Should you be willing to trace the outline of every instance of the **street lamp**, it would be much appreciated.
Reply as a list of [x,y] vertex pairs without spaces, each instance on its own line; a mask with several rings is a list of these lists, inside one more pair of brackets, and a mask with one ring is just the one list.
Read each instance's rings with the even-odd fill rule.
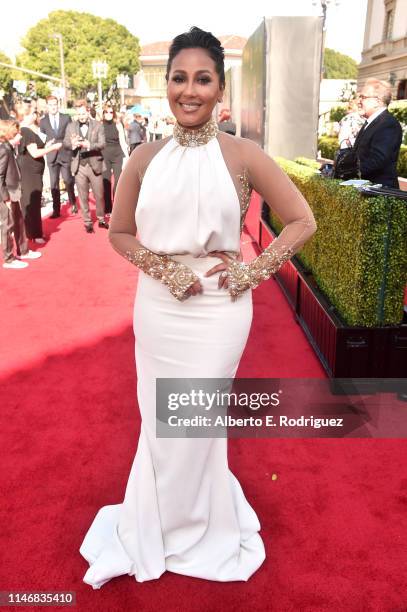
[[127,89],[129,84],[129,80],[130,80],[129,76],[126,74],[120,73],[116,78],[117,87],[119,88],[121,95],[121,106],[125,105],[124,104],[124,89]]
[[326,25],[327,11],[332,5],[339,6],[340,4],[340,0],[312,0],[312,6],[321,6],[322,10],[322,34],[321,57],[321,74],[320,78],[323,79],[324,71],[324,54],[326,31]]
[[336,7],[340,5],[340,0],[312,0],[312,5],[315,6],[321,5],[321,6],[323,13],[323,30],[327,29],[326,28],[326,23],[327,9],[333,5],[333,3]]
[[50,36],[57,39],[59,43],[60,61],[61,80],[62,92],[62,97],[61,95],[63,107],[66,108],[66,85],[65,76],[64,61],[63,38],[60,33],[55,33]]
[[108,64],[104,61],[97,61],[92,61],[92,66],[93,76],[98,82],[98,99],[100,110],[102,105],[102,84],[101,80],[106,79],[108,70]]
[[397,74],[394,72],[390,72],[389,75],[388,80],[392,87],[394,87],[395,84],[397,79]]

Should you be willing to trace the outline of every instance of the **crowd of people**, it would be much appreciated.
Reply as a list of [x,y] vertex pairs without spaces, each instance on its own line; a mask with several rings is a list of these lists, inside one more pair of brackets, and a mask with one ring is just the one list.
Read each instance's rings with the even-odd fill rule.
[[[162,139],[172,135],[175,121],[172,116],[149,119],[141,114],[116,110],[112,104],[106,103],[99,113],[84,100],[75,101],[73,115],[60,112],[58,99],[51,95],[46,100],[46,110],[34,101],[16,104],[9,119],[0,121],[0,171],[1,193],[0,211],[1,243],[5,268],[19,269],[27,266],[26,260],[41,257],[41,252],[29,249],[30,243],[40,245],[45,243],[41,214],[44,172],[46,168],[53,207],[51,218],[58,218],[61,214],[60,177],[63,179],[72,214],[78,214],[77,195],[86,232],[95,233],[89,209],[89,192],[91,188],[96,204],[96,216],[99,229],[108,229],[117,185],[123,168],[133,150],[144,142]],[[390,84],[374,79],[368,79],[355,101],[351,102],[347,114],[340,123],[338,137],[341,148],[353,147],[357,150],[362,178],[391,187],[399,187],[396,166],[402,138],[401,124],[386,110],[392,97]],[[219,117],[218,130],[236,135],[236,126],[228,109],[223,108]]]
[[[41,252],[30,250],[29,245],[42,245],[47,242],[43,231],[41,209],[43,204],[44,181],[49,188],[53,209],[50,218],[55,219],[61,217],[61,181],[62,177],[72,214],[78,214],[77,195],[86,232],[94,234],[94,225],[91,218],[89,204],[89,192],[91,188],[96,204],[96,215],[99,228],[108,230],[117,184],[124,165],[134,149],[145,142],[163,139],[172,135],[175,122],[174,116],[149,118],[137,112],[118,110],[110,103],[104,104],[100,113],[85,100],[76,100],[71,114],[61,112],[58,98],[50,94],[44,101],[33,101],[17,102],[11,111],[9,119],[0,120],[0,168],[1,196],[0,211],[1,241],[4,268],[17,269],[28,267],[27,259],[41,258]],[[224,109],[220,119],[220,130],[236,133],[236,126],[230,119],[230,111]]]
[[173,127],[173,121],[170,117],[165,120],[166,129],[159,133],[156,121],[148,132],[148,120],[139,113],[132,114],[119,112],[110,104],[105,104],[100,114],[84,100],[75,101],[73,114],[61,113],[58,99],[51,95],[46,100],[46,109],[39,103],[32,101],[17,103],[11,111],[9,119],[0,120],[0,176],[1,192],[0,213],[1,241],[4,268],[17,269],[28,267],[27,259],[41,258],[41,252],[31,250],[28,246],[45,244],[46,238],[43,231],[41,209],[43,204],[44,172],[49,185],[53,209],[51,216],[54,220],[61,216],[61,177],[64,184],[72,214],[78,214],[77,193],[85,228],[88,233],[94,233],[89,207],[89,191],[90,187],[96,202],[96,214],[99,228],[108,229],[116,188],[122,169],[132,151],[144,142],[169,135]]

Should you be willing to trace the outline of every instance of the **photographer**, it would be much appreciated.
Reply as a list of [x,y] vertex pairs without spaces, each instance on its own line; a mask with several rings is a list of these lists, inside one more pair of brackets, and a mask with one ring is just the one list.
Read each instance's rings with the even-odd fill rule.
[[77,120],[68,125],[63,143],[66,148],[72,150],[71,170],[76,182],[82,214],[87,233],[94,233],[89,207],[89,187],[91,187],[96,201],[96,213],[99,228],[108,229],[109,225],[105,220],[105,210],[103,180],[103,172],[105,168],[102,152],[105,146],[105,138],[102,124],[90,118],[89,112],[86,101],[80,100],[75,103],[75,107]]

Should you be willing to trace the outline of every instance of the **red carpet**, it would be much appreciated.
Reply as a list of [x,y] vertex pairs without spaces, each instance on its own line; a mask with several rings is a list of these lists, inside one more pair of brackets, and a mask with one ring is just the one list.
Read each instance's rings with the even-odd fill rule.
[[[119,577],[95,592],[81,581],[87,565],[77,551],[98,508],[121,501],[137,442],[139,419],[136,405],[131,318],[137,271],[109,248],[105,229],[87,236],[78,217],[66,216],[59,220],[48,220],[44,226],[51,239],[42,249],[43,257],[22,271],[0,270],[3,327],[0,360],[2,454],[1,489],[1,542],[2,556],[0,590],[72,590],[77,592],[77,609],[84,611],[165,611],[205,612],[252,610],[265,611],[355,611],[400,612],[407,610],[406,552],[407,548],[407,456],[405,440],[234,440],[230,442],[230,465],[259,516],[267,553],[265,564],[247,583],[216,583],[165,573],[159,580],[140,584],[128,576]],[[255,291],[255,317],[250,340],[241,363],[240,377],[322,377],[324,372],[273,279]],[[248,236],[245,251],[252,250]]]

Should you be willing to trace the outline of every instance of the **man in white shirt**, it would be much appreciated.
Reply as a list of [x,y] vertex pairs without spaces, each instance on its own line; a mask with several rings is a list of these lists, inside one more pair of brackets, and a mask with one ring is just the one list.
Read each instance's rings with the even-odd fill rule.
[[[60,189],[59,185],[61,173],[63,178],[73,213],[77,213],[76,201],[74,189],[74,181],[70,167],[72,154],[70,150],[63,147],[57,151],[53,151],[47,154],[47,161],[50,177],[51,191],[53,203],[53,212],[50,218],[56,218],[60,216]],[[40,130],[46,137],[46,142],[63,142],[67,128],[72,119],[68,115],[60,113],[58,99],[51,95],[46,98],[48,114],[43,117],[40,122]]]

